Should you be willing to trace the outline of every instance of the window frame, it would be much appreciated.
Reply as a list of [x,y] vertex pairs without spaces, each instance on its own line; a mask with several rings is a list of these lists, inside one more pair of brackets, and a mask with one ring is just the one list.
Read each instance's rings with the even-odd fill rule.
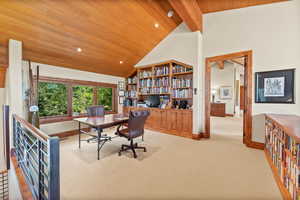
[[[40,76],[38,81],[40,82],[53,83],[58,83],[63,84],[66,86],[67,90],[67,115],[52,116],[42,117],[40,119],[40,123],[42,124],[59,122],[64,121],[68,121],[72,120],[76,118],[85,117],[88,115],[86,114],[82,114],[77,116],[73,116],[72,101],[73,103],[73,86],[88,86],[93,87],[93,104],[97,106],[97,94],[98,88],[112,88],[112,111],[105,111],[105,114],[114,114],[118,113],[118,107],[117,88],[117,84],[106,83],[100,82],[88,81],[69,79],[61,78],[57,78],[42,76]],[[34,79],[37,80],[37,76],[34,76]]]

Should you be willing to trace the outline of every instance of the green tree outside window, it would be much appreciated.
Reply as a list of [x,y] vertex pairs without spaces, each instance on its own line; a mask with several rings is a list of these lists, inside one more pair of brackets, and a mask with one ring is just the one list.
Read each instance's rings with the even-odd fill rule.
[[89,86],[73,86],[73,92],[72,105],[73,115],[77,115],[87,113],[87,107],[92,106],[93,104],[93,87]]
[[105,110],[110,111],[112,111],[113,107],[113,103],[112,105],[113,99],[113,93],[112,88],[98,88],[97,95],[97,102],[98,100],[97,104],[99,105],[103,105],[105,109]]
[[54,116],[66,115],[67,113],[67,89],[65,85],[63,85],[65,84],[40,82],[39,85],[39,114],[41,117]]

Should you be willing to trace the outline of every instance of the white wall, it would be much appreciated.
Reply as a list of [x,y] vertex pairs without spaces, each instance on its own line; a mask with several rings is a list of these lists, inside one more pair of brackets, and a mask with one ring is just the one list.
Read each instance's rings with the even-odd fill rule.
[[[44,64],[36,63],[33,62],[32,65],[34,70],[32,71],[36,72],[35,68],[39,64],[40,76],[44,76],[58,78],[63,78],[79,80],[88,81],[101,82],[114,84],[118,84],[118,81],[124,81],[124,78],[120,77],[113,76],[83,71],[70,69],[61,67],[48,65]],[[74,130],[78,128],[78,123],[77,123],[73,121],[63,121],[65,122],[61,122],[45,124],[41,125],[41,130],[50,135],[53,134],[67,131]],[[122,105],[118,103],[118,111],[122,113]],[[28,66],[28,62],[27,61],[23,61],[23,67],[27,67]]]
[[184,22],[180,25],[165,38],[150,52],[141,60],[137,63],[136,67],[165,61],[173,59],[194,66],[193,83],[193,87],[198,89],[197,95],[194,94],[193,99],[193,133],[196,134],[203,131],[202,128],[204,116],[203,108],[203,96],[201,95],[203,92],[203,79],[200,77],[203,77],[202,56],[202,35],[199,31],[197,32],[191,32],[188,28]]
[[[226,104],[225,107],[226,114],[234,114],[235,100],[234,101],[235,96],[234,91],[235,93],[234,83],[235,85],[235,75],[234,64],[229,63],[225,61],[224,68],[225,69],[220,69],[217,64],[212,65],[211,72],[211,89],[216,89],[217,93],[215,96],[215,101],[218,101]],[[232,89],[232,98],[230,99],[220,99],[220,87],[222,87],[223,86],[230,86]]]
[[[252,7],[207,14],[204,17],[204,32],[203,49],[204,57],[208,57],[213,56],[246,50],[253,50],[253,72],[275,70],[290,68],[296,68],[296,104],[256,104],[253,102],[253,129],[252,140],[260,142],[264,142],[264,135],[262,113],[271,113],[300,114],[300,91],[298,86],[300,85],[300,72],[299,68],[300,64],[300,1],[297,0]],[[254,88],[253,90],[253,99],[254,101]]]

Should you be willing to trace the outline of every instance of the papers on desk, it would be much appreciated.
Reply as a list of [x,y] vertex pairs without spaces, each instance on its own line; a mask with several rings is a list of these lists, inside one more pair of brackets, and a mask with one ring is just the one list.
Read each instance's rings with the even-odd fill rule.
[[128,120],[128,117],[117,117],[119,118],[114,118],[117,120]]

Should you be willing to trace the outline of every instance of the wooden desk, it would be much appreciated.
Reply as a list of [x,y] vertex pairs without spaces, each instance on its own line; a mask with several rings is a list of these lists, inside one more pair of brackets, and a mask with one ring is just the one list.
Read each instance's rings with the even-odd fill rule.
[[224,117],[226,116],[226,109],[225,111],[226,104],[224,103],[211,103],[211,116]]
[[[88,143],[91,139],[97,141],[98,146],[97,150],[98,160],[100,159],[100,151],[103,146],[107,141],[111,141],[111,137],[104,136],[103,138],[102,134],[104,128],[108,128],[114,126],[128,122],[129,119],[127,114],[109,114],[111,115],[106,115],[103,117],[89,117],[77,118],[73,120],[79,122],[79,139],[78,137],[79,143],[79,149],[81,146],[81,141],[88,141]],[[81,124],[84,124],[96,129],[97,131],[97,136],[93,135],[81,130]],[[81,139],[81,135],[82,133],[86,134],[92,137],[92,138],[87,140],[83,140]]]

